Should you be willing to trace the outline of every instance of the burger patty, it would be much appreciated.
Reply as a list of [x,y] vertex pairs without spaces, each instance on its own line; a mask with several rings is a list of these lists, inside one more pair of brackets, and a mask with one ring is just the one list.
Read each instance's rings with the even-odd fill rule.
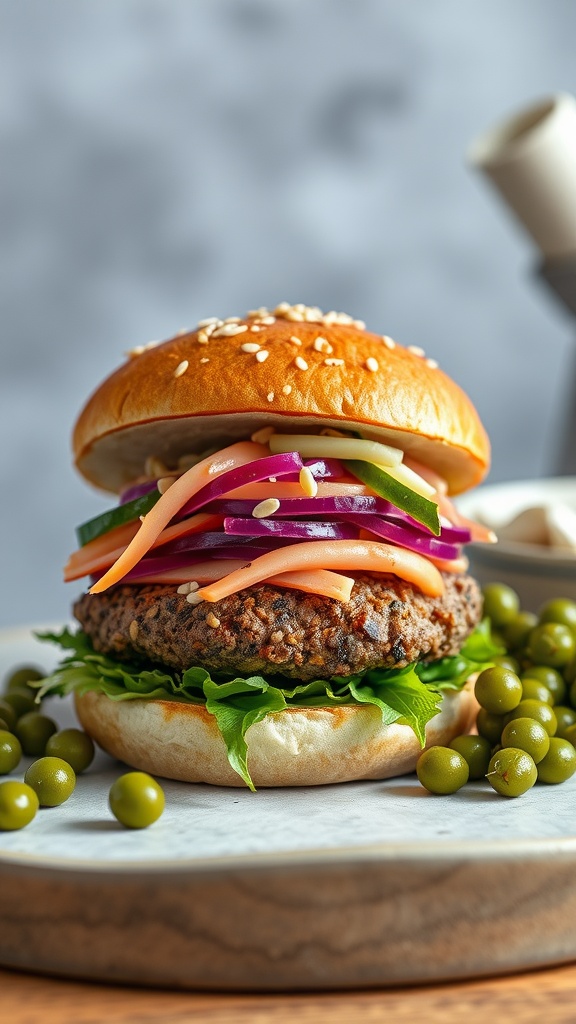
[[246,589],[215,603],[190,604],[169,585],[121,585],[100,595],[84,595],[76,602],[73,612],[98,651],[113,655],[121,660],[142,660],[180,670],[196,665],[225,674],[278,674],[304,681],[336,675],[345,676],[377,667],[402,667],[416,660],[429,661],[457,653],[481,616],[481,596],[477,582],[467,575],[444,574],[445,592],[440,598],[427,597],[409,584],[391,575],[358,575],[349,603],[264,584]]

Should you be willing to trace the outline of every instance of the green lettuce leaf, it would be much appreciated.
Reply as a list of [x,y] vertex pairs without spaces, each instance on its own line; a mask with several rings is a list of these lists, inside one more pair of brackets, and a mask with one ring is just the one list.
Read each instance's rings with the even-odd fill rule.
[[229,762],[250,789],[254,789],[249,770],[246,734],[251,725],[288,707],[327,707],[345,704],[370,704],[378,709],[385,725],[399,722],[410,726],[423,747],[426,725],[439,711],[443,690],[459,690],[472,673],[487,667],[495,656],[504,652],[492,640],[488,621],[480,625],[464,644],[460,654],[429,663],[417,663],[398,669],[376,669],[346,677],[340,676],[296,684],[280,675],[266,678],[258,675],[229,679],[211,673],[199,666],[192,666],[183,672],[161,668],[150,668],[135,662],[121,662],[95,651],[88,636],[80,630],[74,633],[66,628],[60,633],[37,633],[39,639],[57,644],[64,652],[64,659],[53,673],[38,683],[38,700],[47,694],[66,695],[73,693],[102,692],[113,700],[154,699],[201,704],[213,715],[226,746]]

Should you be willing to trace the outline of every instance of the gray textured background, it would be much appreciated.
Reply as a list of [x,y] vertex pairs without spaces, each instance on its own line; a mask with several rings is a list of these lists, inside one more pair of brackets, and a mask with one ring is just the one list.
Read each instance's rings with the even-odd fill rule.
[[81,402],[132,345],[168,335],[206,315],[229,315],[286,298],[350,312],[404,343],[421,345],[472,395],[491,434],[495,450],[492,480],[538,476],[551,472],[572,342],[571,325],[529,277],[534,253],[485,186],[464,165],[464,150],[475,135],[521,105],[557,90],[576,91],[576,5],[565,0],[123,0],[0,0],[0,303],[2,320],[0,406],[2,499],[0,503],[1,570],[0,625],[65,618],[75,588],[60,584],[61,566],[73,543],[73,526],[105,505],[69,468],[69,432]]

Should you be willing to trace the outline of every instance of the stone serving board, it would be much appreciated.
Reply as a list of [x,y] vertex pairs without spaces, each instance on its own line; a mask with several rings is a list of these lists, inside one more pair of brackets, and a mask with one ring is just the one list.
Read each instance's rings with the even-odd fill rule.
[[[341,988],[414,983],[508,972],[576,959],[576,778],[560,787],[537,787],[519,800],[503,800],[479,782],[450,797],[430,797],[413,777],[321,787],[252,792],[165,781],[166,813],[146,831],[128,831],[114,821],[107,807],[108,788],[124,767],[100,753],[66,805],[41,811],[26,830],[0,834],[0,963],[5,966],[72,977],[184,988],[266,990]],[[24,629],[0,633],[0,674],[24,662],[51,668],[56,655]],[[73,723],[70,703],[52,699],[47,710],[62,726]]]

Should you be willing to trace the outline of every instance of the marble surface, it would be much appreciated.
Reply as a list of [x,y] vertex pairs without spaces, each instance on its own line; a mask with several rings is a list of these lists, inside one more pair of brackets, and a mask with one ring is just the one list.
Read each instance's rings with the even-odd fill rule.
[[535,254],[488,189],[465,165],[464,154],[472,138],[506,114],[555,89],[576,90],[573,50],[576,8],[562,0],[485,0],[481,3],[374,0],[117,0],[112,4],[78,4],[73,0],[7,0],[2,6],[0,40],[0,309],[0,473],[4,490],[0,504],[0,625],[65,617],[77,588],[61,584],[61,567],[74,543],[73,527],[104,507],[104,499],[73,476],[69,451],[70,429],[83,400],[131,346],[168,335],[206,315],[228,315],[288,298],[363,316],[370,327],[426,349],[473,396],[494,442],[494,480],[551,474],[571,370],[572,329],[562,312],[529,277]]

